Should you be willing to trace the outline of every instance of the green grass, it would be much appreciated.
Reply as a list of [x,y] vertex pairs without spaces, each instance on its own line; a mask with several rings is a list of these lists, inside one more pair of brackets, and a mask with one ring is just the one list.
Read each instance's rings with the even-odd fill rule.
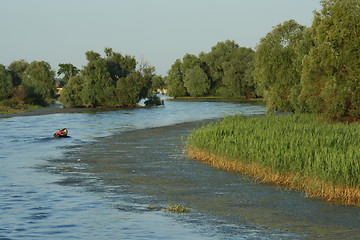
[[294,172],[306,177],[311,177],[335,186],[342,186],[356,188],[360,188],[360,124],[321,123],[317,121],[315,115],[290,115],[288,116],[274,116],[256,117],[234,116],[227,117],[222,121],[202,127],[191,132],[188,138],[188,149],[199,149],[214,155],[223,157],[232,161],[241,161],[247,163],[255,163],[260,166],[271,169],[275,172],[283,173]]

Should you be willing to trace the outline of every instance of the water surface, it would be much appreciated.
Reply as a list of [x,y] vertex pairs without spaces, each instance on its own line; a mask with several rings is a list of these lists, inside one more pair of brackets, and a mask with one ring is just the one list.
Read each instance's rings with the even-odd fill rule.
[[[271,185],[254,183],[250,178],[224,171],[185,157],[182,147],[186,142],[188,131],[208,121],[212,121],[228,114],[264,114],[264,107],[247,104],[212,102],[179,102],[167,101],[163,107],[88,113],[58,114],[0,119],[2,130],[0,137],[0,166],[3,170],[0,174],[0,239],[197,239],[356,239],[359,234],[359,208],[330,205],[323,201],[307,199],[300,193],[280,190]],[[190,207],[191,212],[186,214],[176,214],[163,211],[152,211],[147,207],[163,207],[172,202]],[[69,128],[71,138],[54,139],[50,136],[57,128]]]

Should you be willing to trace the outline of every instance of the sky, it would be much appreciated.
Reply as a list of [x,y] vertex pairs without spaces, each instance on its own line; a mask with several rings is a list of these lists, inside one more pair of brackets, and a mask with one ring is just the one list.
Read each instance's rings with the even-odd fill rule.
[[80,68],[86,64],[85,52],[90,50],[100,53],[103,57],[104,48],[109,47],[122,54],[134,56],[140,62],[144,62],[156,68],[156,73],[165,76],[176,59],[181,59],[187,53],[198,55],[202,52],[209,52],[218,42],[233,40],[242,47],[255,48],[259,41],[277,25],[292,19],[305,26],[311,26],[313,15],[313,11],[321,9],[320,0],[0,0],[0,64],[7,66],[13,61],[23,59],[29,62],[34,61],[46,61],[57,71],[59,63],[71,63]]

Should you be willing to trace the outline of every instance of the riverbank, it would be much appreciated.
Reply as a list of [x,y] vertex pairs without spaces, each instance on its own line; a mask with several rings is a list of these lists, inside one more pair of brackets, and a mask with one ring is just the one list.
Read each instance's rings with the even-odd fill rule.
[[359,126],[355,124],[328,124],[317,122],[314,116],[306,115],[294,116],[268,116],[261,118],[249,118],[240,116],[228,117],[224,121],[206,126],[192,132],[188,139],[188,156],[205,161],[217,167],[246,174],[255,178],[260,182],[273,183],[277,184],[288,189],[304,191],[307,196],[343,204],[360,206],[360,190],[359,186],[360,166],[358,160],[360,156]]

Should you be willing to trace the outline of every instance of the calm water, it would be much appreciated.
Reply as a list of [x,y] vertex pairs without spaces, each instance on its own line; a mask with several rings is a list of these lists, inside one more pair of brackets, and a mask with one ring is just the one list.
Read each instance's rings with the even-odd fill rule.
[[[240,175],[220,170],[185,157],[182,150],[188,131],[202,124],[203,120],[220,118],[226,115],[238,113],[249,114],[264,114],[263,107],[246,104],[213,102],[182,102],[166,101],[164,106],[152,108],[112,111],[101,111],[94,113],[69,113],[0,119],[0,144],[0,239],[314,239],[358,239],[359,233],[360,212],[358,208],[329,205],[321,201],[307,199],[300,193],[278,190],[273,185],[257,184],[250,179]],[[175,214],[164,211],[151,211],[148,207],[164,207],[170,203],[178,203],[190,208],[192,212],[185,214]],[[67,127],[72,138],[55,139],[51,137],[55,129]]]

